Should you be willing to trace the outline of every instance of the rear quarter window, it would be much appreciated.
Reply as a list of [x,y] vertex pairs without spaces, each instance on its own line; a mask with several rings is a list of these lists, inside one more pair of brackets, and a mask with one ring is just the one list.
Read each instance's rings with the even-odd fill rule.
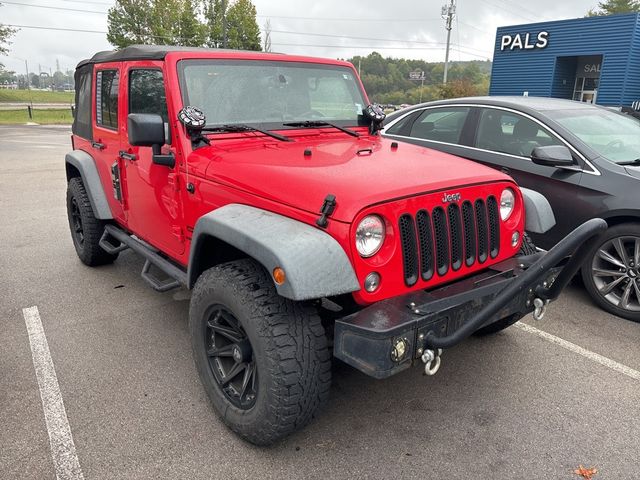
[[113,129],[117,129],[118,125],[118,100],[119,74],[119,70],[101,70],[96,73],[96,121],[97,125]]

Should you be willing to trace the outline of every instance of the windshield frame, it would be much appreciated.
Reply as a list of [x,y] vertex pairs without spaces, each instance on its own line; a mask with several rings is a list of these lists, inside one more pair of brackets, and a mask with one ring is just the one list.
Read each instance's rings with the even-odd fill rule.
[[[185,67],[193,65],[207,65],[211,64],[222,65],[234,65],[271,66],[275,64],[290,68],[301,68],[338,71],[347,72],[353,76],[353,83],[363,102],[363,109],[367,107],[368,98],[360,80],[354,68],[346,65],[316,62],[309,62],[297,60],[273,59],[249,59],[227,58],[204,58],[197,58],[179,59],[176,63],[182,107],[190,105],[185,75]],[[219,123],[206,123],[207,128],[238,124],[253,126],[267,130],[296,130],[301,128],[284,125],[286,123],[301,121],[285,119],[281,121],[272,121],[256,122],[240,121],[236,122],[226,121]],[[369,127],[369,120],[361,113],[355,120],[326,119],[331,123],[343,127]],[[323,118],[309,118],[308,121],[323,121]],[[200,108],[198,105],[191,105]]]

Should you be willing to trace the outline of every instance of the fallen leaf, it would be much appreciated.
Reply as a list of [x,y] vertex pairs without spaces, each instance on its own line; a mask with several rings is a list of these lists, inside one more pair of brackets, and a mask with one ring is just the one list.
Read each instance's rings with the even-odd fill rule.
[[587,480],[592,480],[593,476],[595,476],[598,472],[596,468],[587,468],[581,465],[575,470],[574,469],[574,474],[575,474],[582,477]]

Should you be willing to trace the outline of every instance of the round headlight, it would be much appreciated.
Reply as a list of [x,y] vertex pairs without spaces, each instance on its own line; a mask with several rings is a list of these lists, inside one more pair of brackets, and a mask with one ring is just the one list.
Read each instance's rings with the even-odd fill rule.
[[361,257],[370,257],[379,251],[384,241],[385,235],[385,227],[383,219],[376,215],[368,215],[360,222],[356,230],[356,248]]
[[505,221],[509,218],[513,211],[515,202],[515,195],[512,189],[508,188],[502,192],[500,200],[500,215],[502,220]]

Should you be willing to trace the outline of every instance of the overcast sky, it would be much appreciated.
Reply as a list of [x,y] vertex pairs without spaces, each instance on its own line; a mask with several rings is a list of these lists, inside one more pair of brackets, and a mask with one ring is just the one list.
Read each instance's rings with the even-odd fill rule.
[[[440,10],[446,0],[252,0],[257,9],[260,28],[269,19],[271,24],[273,51],[337,58],[349,58],[355,55],[366,55],[375,50],[385,56],[422,59],[429,61],[443,61],[446,33]],[[1,0],[0,23],[24,26],[14,37],[8,56],[0,56],[0,61],[8,68],[21,73],[25,71],[24,59],[28,59],[30,71],[55,69],[57,59],[62,69],[74,68],[78,61],[98,51],[113,48],[107,43],[105,33],[107,29],[107,10],[115,2],[106,0]],[[457,16],[451,36],[452,48],[450,59],[455,60],[486,59],[492,57],[496,27],[583,16],[597,1],[563,0],[512,1],[504,0],[458,0]],[[79,29],[87,32],[72,32],[59,30],[24,28],[28,26],[64,29]]]

